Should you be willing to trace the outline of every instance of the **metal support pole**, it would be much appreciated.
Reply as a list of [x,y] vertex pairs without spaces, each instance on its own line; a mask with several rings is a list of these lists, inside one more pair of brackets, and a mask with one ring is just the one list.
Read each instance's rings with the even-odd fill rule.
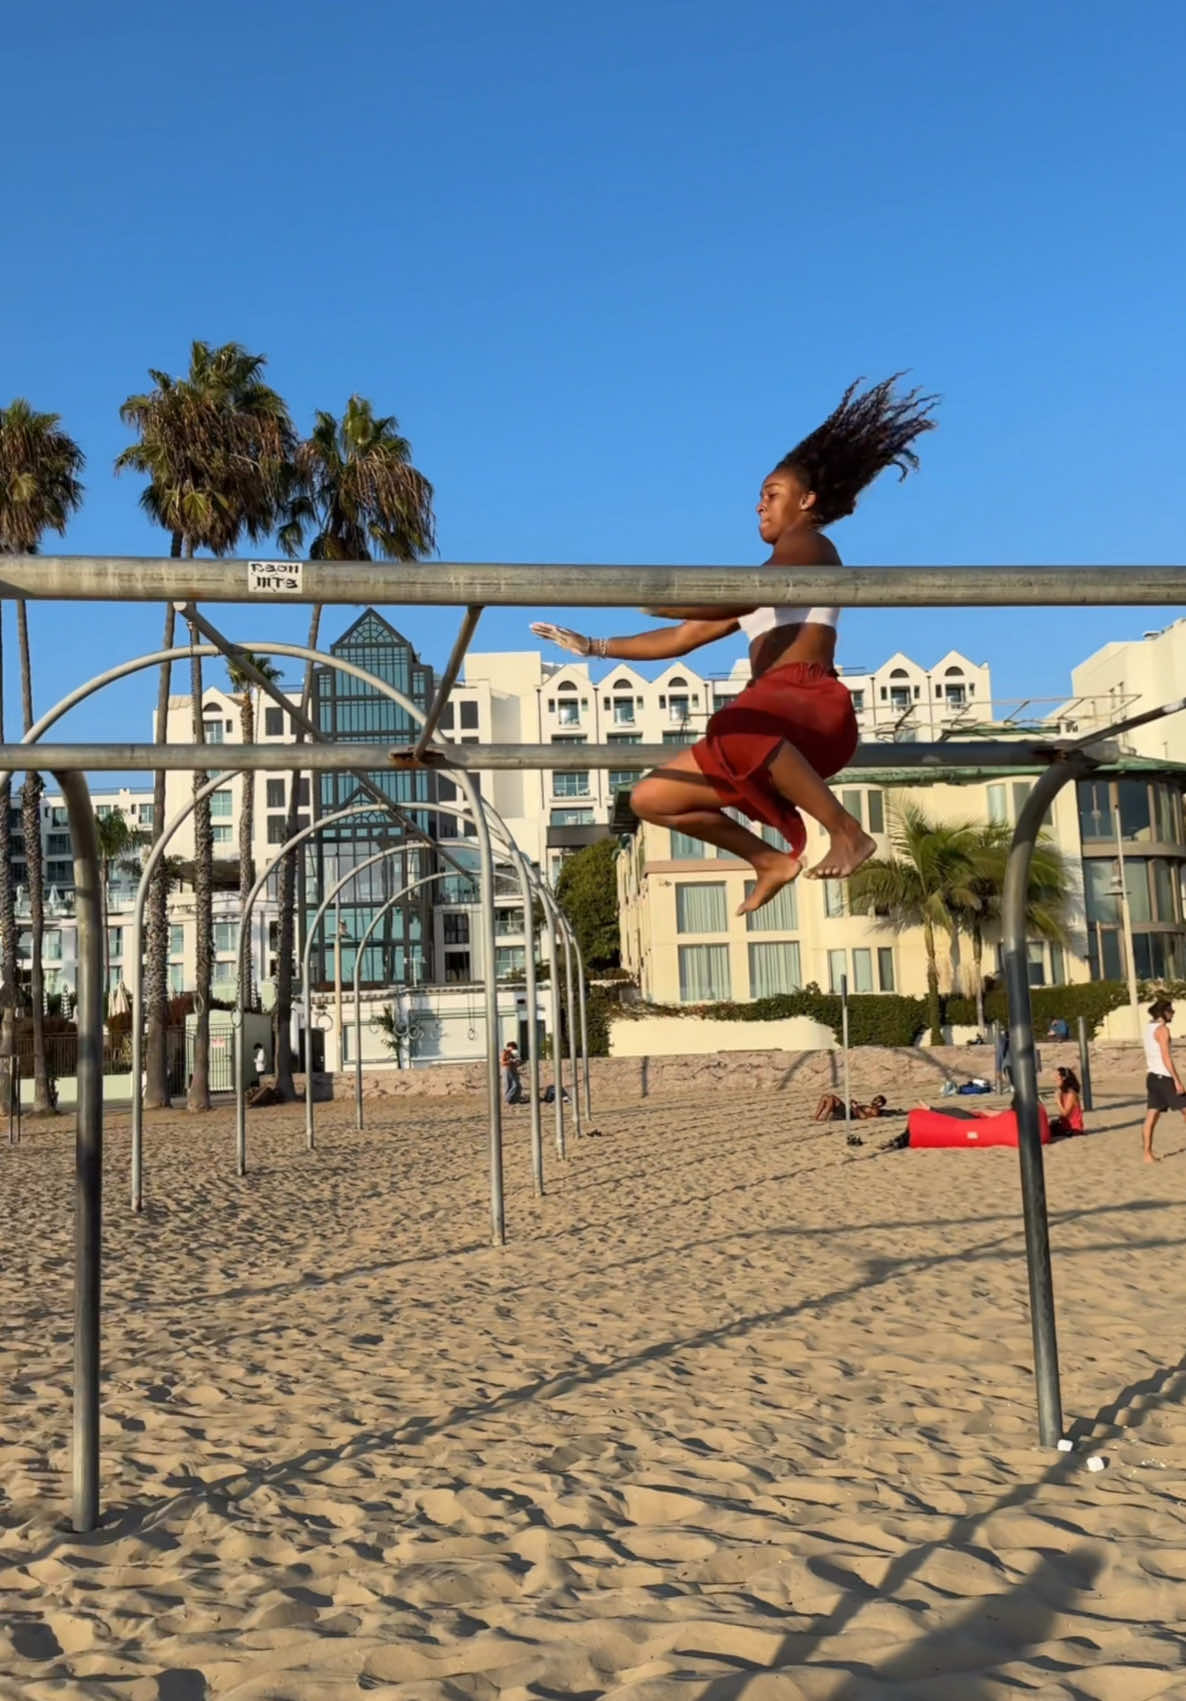
[[1087,771],[1091,764],[1082,756],[1076,755],[1052,766],[1039,780],[1026,800],[1018,820],[1007,864],[1002,903],[1003,955],[1009,1007],[1011,1067],[1017,1120],[1040,1444],[1052,1448],[1062,1435],[1062,1416],[1054,1301],[1039,1112],[1039,1098],[1028,971],[1026,914],[1031,862],[1037,838],[1053,800],[1064,785]]
[[573,956],[569,930],[561,914],[561,936],[565,958],[565,982],[570,1061],[573,1086],[572,1100],[574,1128],[578,1140],[582,1134],[582,1118],[578,1063],[577,1037],[578,1021],[574,987],[574,975]]
[[540,893],[546,920],[549,960],[550,1006],[552,1035],[555,1136],[557,1156],[562,1160],[566,1160],[566,1144],[563,1109],[563,1045],[561,1027],[559,975],[559,952],[554,903],[541,878]]
[[1115,809],[1116,838],[1119,878],[1119,893],[1124,941],[1126,974],[1130,1008],[1133,1022],[1133,1039],[1139,1042],[1141,1035],[1141,1013],[1135,963],[1135,953],[1131,909],[1127,888],[1126,869],[1118,803]]
[[85,1532],[95,1529],[99,1520],[100,1326],[102,1234],[103,1042],[101,869],[94,816],[86,779],[75,772],[54,775],[66,802],[72,839],[78,953],[76,1022],[78,1046],[77,1085],[74,1310],[73,1502],[72,1519],[74,1531]]
[[851,1103],[850,1080],[848,990],[847,975],[842,975],[841,981],[842,1025],[842,1079],[846,1134],[846,1139],[851,1130]]
[[1094,1109],[1091,1075],[1089,1045],[1086,1019],[1081,1015],[1078,1019],[1078,1042],[1080,1073],[1081,1099],[1084,1110]]
[[[232,772],[219,774],[205,782],[166,825],[152,846],[144,863],[133,907],[130,946],[132,973],[130,1024],[131,1052],[131,1208],[138,1213],[143,1208],[143,1072],[144,982],[143,937],[144,910],[153,876],[175,832],[192,813],[196,804],[237,776]],[[241,1056],[235,1055],[236,1091],[241,1070]]]
[[584,960],[575,931],[569,924],[572,946],[575,953],[580,1026],[580,1046],[582,1062],[583,1085],[586,1115],[591,1119],[592,1115],[586,987],[586,970]]
[[480,895],[485,987],[489,1124],[489,1160],[491,1235],[493,1246],[503,1246],[506,1238],[502,1148],[502,1110],[497,969],[497,951],[493,856],[488,822],[473,781],[466,775],[459,775],[458,782],[469,805],[476,830],[480,863]]
[[530,1144],[533,1187],[536,1197],[543,1197],[544,1184],[537,1005],[538,993],[536,969],[536,938],[532,884],[525,856],[510,835],[506,834],[507,845],[516,868],[524,920],[525,956],[525,996],[527,1007],[527,1054],[529,1073]]
[[438,679],[435,692],[414,747],[415,752],[418,756],[423,754],[437,728],[443,708],[456,681],[482,611],[481,605],[467,607],[457,639],[445,669]]
[[[319,817],[293,835],[276,853],[265,869],[259,874],[244,903],[240,916],[236,968],[236,987],[241,988],[244,983],[243,971],[244,957],[249,935],[249,922],[256,899],[284,858],[312,836],[330,825],[352,816],[373,813],[373,806],[369,803],[348,806],[327,816]],[[236,1173],[241,1176],[246,1175],[246,1090],[244,1084],[243,1028],[245,1011],[237,991],[235,1008],[232,1015],[236,1104]],[[186,814],[192,807],[192,800],[187,806]]]
[[305,1019],[305,1112],[306,1146],[308,1150],[315,1150],[315,1140],[312,1075],[311,1019],[312,1015],[311,966],[312,947],[323,918],[342,890],[362,873],[379,863],[406,851],[406,843],[401,840],[376,852],[345,872],[323,898],[308,928],[302,959],[302,991]]

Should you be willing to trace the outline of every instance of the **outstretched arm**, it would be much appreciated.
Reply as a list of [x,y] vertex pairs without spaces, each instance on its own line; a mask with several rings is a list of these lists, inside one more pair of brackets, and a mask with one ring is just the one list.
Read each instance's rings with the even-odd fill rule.
[[590,655],[618,660],[639,661],[670,659],[686,655],[706,644],[729,635],[737,630],[737,619],[730,616],[722,619],[719,614],[713,619],[684,619],[678,626],[661,628],[630,636],[593,639],[568,629],[545,622],[532,623],[531,630],[537,636],[582,656]]

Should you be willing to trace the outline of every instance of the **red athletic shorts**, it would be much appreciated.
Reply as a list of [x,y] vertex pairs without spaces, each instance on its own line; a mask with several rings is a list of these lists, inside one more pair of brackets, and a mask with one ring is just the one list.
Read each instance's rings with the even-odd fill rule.
[[795,855],[801,855],[806,845],[806,831],[800,812],[772,785],[767,768],[783,742],[798,750],[822,778],[830,777],[850,762],[860,739],[851,694],[832,671],[818,663],[787,663],[763,674],[709,720],[704,737],[691,749],[697,763],[724,805],[780,830]]

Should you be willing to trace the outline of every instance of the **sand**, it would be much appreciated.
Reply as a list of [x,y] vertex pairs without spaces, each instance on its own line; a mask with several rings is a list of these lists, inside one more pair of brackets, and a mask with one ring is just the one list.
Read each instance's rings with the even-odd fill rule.
[[103,1528],[88,1537],[68,1533],[71,1131],[38,1129],[0,1156],[0,1694],[196,1701],[209,1695],[317,1701],[374,1691],[414,1698],[630,1697],[632,1701],[1053,1697],[1122,1701],[1186,1693],[1186,1369],[1180,1256],[1186,1224],[1186,1129],[1165,1123],[1165,1163],[1139,1164],[1139,1104],[1104,1082],[1093,1136],[1052,1148],[1047,1162],[1067,1420],[1080,1445],[1069,1457],[1037,1449],[1015,1153],[886,1153],[807,1122],[802,1095],[768,1093],[595,1106],[599,1137],[576,1142],[563,1169],[548,1150],[548,1197],[531,1197],[525,1110],[507,1113],[508,1247],[488,1247],[482,1116],[477,1101],[385,1104],[362,1136],[339,1104],[320,1107],[318,1152],[304,1152],[299,1109],[260,1111],[250,1121],[253,1172],[235,1179],[229,1114],[150,1119],[146,1214],[127,1212],[127,1122],[113,1118],[107,1144]]

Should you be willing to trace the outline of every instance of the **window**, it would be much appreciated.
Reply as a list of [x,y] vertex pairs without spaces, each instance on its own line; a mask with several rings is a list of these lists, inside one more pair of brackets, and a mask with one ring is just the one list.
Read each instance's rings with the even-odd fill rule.
[[444,731],[452,731],[454,727],[454,705],[452,700],[448,700],[442,707],[438,723],[440,729]]
[[686,695],[670,695],[668,701],[668,717],[671,722],[683,725],[690,717],[689,700]]
[[169,948],[170,957],[178,957],[184,955],[184,927],[179,924],[172,924],[170,927]]
[[575,726],[580,724],[580,704],[575,700],[568,701],[562,700],[558,703],[557,716],[558,723],[562,726]]
[[877,954],[879,989],[883,992],[895,992],[895,980],[893,950],[889,947],[878,947]]
[[122,957],[123,951],[123,927],[109,927],[107,931],[107,946],[109,958]]
[[223,724],[221,718],[217,720],[205,719],[203,723],[204,740],[208,744],[222,744],[224,740]]
[[867,825],[868,831],[872,834],[883,834],[885,830],[884,800],[882,791],[872,790],[866,793],[867,812],[868,816]]
[[234,922],[216,921],[213,925],[213,939],[214,949],[217,954],[233,954],[237,951],[238,939],[238,924]]
[[285,784],[283,779],[275,779],[269,778],[266,782],[266,806],[271,809],[282,809],[285,804]]
[[865,705],[865,693],[863,689],[850,691],[854,710],[858,714],[864,711]]
[[152,826],[154,823],[154,803],[141,803],[138,807],[138,819],[141,826]]
[[1111,782],[1104,780],[1085,780],[1078,783],[1078,798],[1080,829],[1083,840],[1115,840],[1115,833],[1111,800]]
[[678,831],[672,831],[670,835],[671,847],[671,859],[676,860],[701,860],[710,857],[710,850],[704,841],[692,838]]
[[266,737],[273,738],[283,737],[284,731],[285,712],[279,707],[268,706],[264,710],[264,732]]
[[557,734],[552,737],[552,742],[556,744],[583,744],[587,742],[587,738],[585,734]]
[[799,944],[795,941],[750,943],[748,947],[750,994],[752,999],[793,992],[802,988]]
[[68,827],[69,823],[68,809],[64,806],[52,806],[49,812],[51,825],[58,827]]
[[868,948],[853,948],[852,955],[853,985],[852,990],[856,993],[873,993],[872,950]]
[[479,725],[479,704],[473,700],[464,700],[459,703],[459,725],[462,730],[477,730]]
[[824,898],[825,916],[829,918],[843,918],[846,914],[846,898],[845,881],[827,878],[823,883],[824,887]]
[[586,797],[590,795],[589,770],[574,770],[556,772],[553,776],[553,794],[557,797]]
[[966,701],[965,686],[952,684],[947,686],[947,700],[950,707],[962,707]]
[[662,741],[665,744],[684,745],[696,742],[696,731],[686,728],[676,731],[664,731]]
[[864,815],[862,794],[859,790],[851,789],[843,789],[840,794],[842,807],[860,823],[864,826]]
[[170,963],[168,971],[168,988],[171,996],[179,996],[184,990],[184,969],[182,963]]
[[1055,941],[1049,945],[1051,970],[1051,980],[1054,985],[1066,985],[1065,963],[1063,947]]
[[284,815],[268,815],[267,820],[267,844],[272,845],[282,845],[285,841],[285,831],[286,821]]
[[498,936],[520,936],[523,932],[523,913],[521,908],[497,908],[495,916],[495,931]]
[[445,983],[456,982],[469,982],[471,978],[469,951],[463,952],[446,952],[444,956],[445,974]]
[[232,843],[234,837],[232,825],[228,824],[213,824],[212,829],[212,840],[215,845]]
[[847,973],[846,960],[846,952],[842,950],[829,950],[827,954],[829,986],[829,991],[834,994],[840,994]]
[[631,698],[618,698],[613,703],[612,716],[614,725],[633,725],[635,721],[635,706]]
[[611,769],[608,773],[608,784],[611,792],[631,789],[639,777],[639,771],[634,769],[624,770],[617,770]]
[[677,884],[675,888],[676,908],[676,932],[684,934],[727,933],[728,927],[725,882]]
[[62,957],[62,935],[60,930],[52,929],[45,932],[43,940],[43,961],[58,962]]
[[233,813],[233,796],[230,789],[225,788],[214,792],[210,798],[210,811],[212,818],[224,818],[231,817]]
[[728,999],[731,995],[728,946],[722,944],[685,946],[678,947],[680,990],[680,999],[684,1002],[710,1002]]
[[470,944],[470,919],[467,914],[446,912],[443,916],[443,941],[445,945],[461,946]]
[[911,700],[908,688],[902,687],[896,687],[890,689],[890,707],[896,711],[903,711],[910,707]]
[[1026,801],[1034,788],[1034,781],[1017,781],[1012,783],[1012,800],[1015,819],[1019,816]]
[[990,824],[997,825],[1005,824],[1008,819],[1008,812],[1006,786],[1002,782],[987,785],[987,795],[988,817]]
[[[788,883],[766,904],[757,910],[746,913],[747,931],[794,931],[798,928],[797,909],[797,897],[794,883]],[[752,895],[756,882],[746,881],[746,898]]]
[[521,945],[496,947],[495,958],[496,979],[504,979],[523,974],[525,970],[525,947]]
[[1131,780],[1119,780],[1116,786],[1121,832],[1125,840],[1147,840],[1151,837],[1152,827],[1149,794],[1149,787],[1145,781]]
[[576,826],[588,826],[594,824],[594,812],[592,808],[569,807],[571,808],[553,809],[550,813],[550,824],[557,827]]
[[1045,951],[1042,942],[1032,942],[1027,945],[1028,984],[1032,987],[1039,987],[1045,985]]

